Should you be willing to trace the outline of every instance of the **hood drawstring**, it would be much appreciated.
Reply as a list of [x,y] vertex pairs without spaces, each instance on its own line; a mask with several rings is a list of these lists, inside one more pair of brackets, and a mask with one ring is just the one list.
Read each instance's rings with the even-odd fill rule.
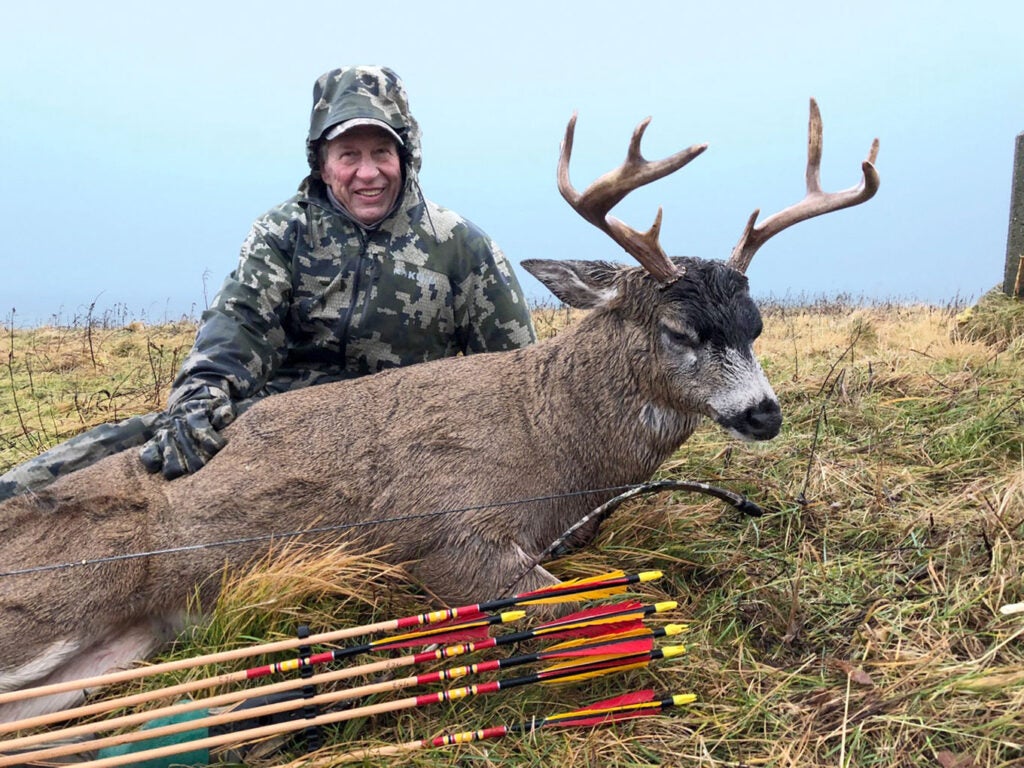
[[413,183],[424,206],[424,210],[435,241],[439,241],[439,239],[430,214],[430,207],[426,204],[426,200],[418,181],[418,176],[413,176]]

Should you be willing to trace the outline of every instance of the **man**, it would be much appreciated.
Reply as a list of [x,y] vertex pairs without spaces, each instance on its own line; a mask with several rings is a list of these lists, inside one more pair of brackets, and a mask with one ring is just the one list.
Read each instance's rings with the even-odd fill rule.
[[528,308],[508,261],[486,234],[462,217],[424,198],[417,179],[421,164],[420,129],[409,109],[404,87],[395,73],[384,67],[360,66],[332,70],[316,80],[306,151],[311,172],[300,185],[298,193],[257,219],[243,245],[237,267],[226,279],[211,308],[204,313],[194,346],[173,383],[167,411],[94,428],[0,476],[0,500],[39,486],[112,453],[145,443],[139,455],[147,468],[171,479],[200,469],[225,443],[219,432],[256,398],[447,356],[520,348],[536,340]]

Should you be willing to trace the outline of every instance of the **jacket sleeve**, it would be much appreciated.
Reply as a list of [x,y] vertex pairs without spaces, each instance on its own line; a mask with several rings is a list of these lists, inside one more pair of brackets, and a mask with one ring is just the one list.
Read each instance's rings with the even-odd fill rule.
[[467,222],[466,240],[463,244],[469,256],[467,268],[456,290],[455,311],[463,336],[463,352],[470,353],[511,350],[524,347],[536,341],[536,335],[529,308],[510,264],[496,243],[473,225]]
[[204,312],[194,345],[173,383],[168,408],[199,394],[207,387],[213,386],[224,390],[234,402],[251,397],[259,391],[280,365],[287,351],[287,341],[282,324],[292,292],[291,239],[295,237],[294,228],[286,222],[277,223],[271,217],[263,217],[254,224],[242,247],[237,268],[226,278],[211,307]]

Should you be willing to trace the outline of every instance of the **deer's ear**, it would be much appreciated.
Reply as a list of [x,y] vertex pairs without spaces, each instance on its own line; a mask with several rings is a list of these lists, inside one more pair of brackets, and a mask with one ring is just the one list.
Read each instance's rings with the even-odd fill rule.
[[528,259],[521,262],[522,267],[543,283],[562,302],[572,307],[580,309],[590,309],[605,304],[618,295],[618,276],[625,266],[602,261]]

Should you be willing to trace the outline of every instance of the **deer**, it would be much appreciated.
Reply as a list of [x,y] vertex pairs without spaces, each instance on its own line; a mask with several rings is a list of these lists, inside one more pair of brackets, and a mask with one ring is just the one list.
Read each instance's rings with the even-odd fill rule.
[[[462,605],[493,597],[515,579],[524,592],[557,584],[559,580],[534,560],[546,545],[621,487],[648,480],[706,418],[741,440],[767,441],[781,432],[782,408],[753,350],[763,323],[744,274],[754,254],[767,240],[795,223],[870,200],[879,187],[876,138],[857,186],[838,192],[822,192],[819,179],[822,143],[821,113],[811,100],[805,198],[758,223],[759,211],[752,213],[727,261],[667,256],[659,243],[662,208],[648,232],[636,231],[609,213],[632,190],[675,172],[705,151],[707,144],[694,145],[660,161],[646,161],[639,148],[650,117],[635,127],[624,163],[578,193],[568,175],[577,115],[568,122],[558,162],[557,188],[576,213],[614,239],[639,265],[579,260],[529,259],[521,264],[566,305],[590,312],[559,335],[520,350],[455,357],[276,395],[257,402],[224,431],[228,443],[201,471],[171,481],[145,471],[134,449],[119,453],[59,479],[49,486],[0,503],[0,571],[20,570],[0,576],[0,692],[78,679],[143,660],[174,634],[195,594],[201,610],[213,605],[224,568],[244,568],[272,546],[262,534],[302,531],[317,526],[350,525],[352,552],[382,549],[381,559],[406,566],[411,577],[442,603]],[[56,711],[81,701],[82,691],[0,705],[0,722]],[[573,534],[572,547],[586,546],[597,535],[597,526],[583,526]],[[45,565],[70,561],[82,565],[52,569]],[[150,557],[118,557],[126,553],[157,553]]]

